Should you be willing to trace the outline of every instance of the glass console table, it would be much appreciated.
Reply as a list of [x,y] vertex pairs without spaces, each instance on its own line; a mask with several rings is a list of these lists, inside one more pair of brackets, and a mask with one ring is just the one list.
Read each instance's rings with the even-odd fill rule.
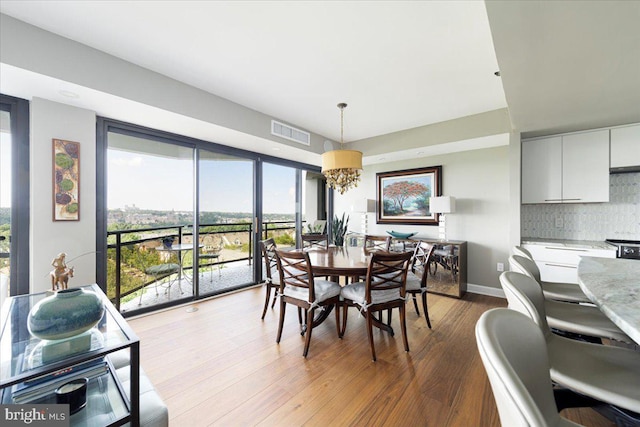
[[430,259],[429,266],[429,275],[427,279],[427,291],[431,293],[460,298],[466,293],[467,287],[467,241],[449,240],[444,241],[431,238],[422,238],[418,236],[414,236],[409,239],[404,239],[392,238],[392,250],[413,250],[417,241],[421,241],[434,245],[434,250]]
[[[3,305],[0,317],[0,403],[5,404],[56,404],[55,392],[42,384],[54,385],[52,378],[55,374],[69,370],[68,379],[72,378],[74,368],[78,372],[89,372],[80,370],[87,366],[92,366],[87,391],[87,402],[86,407],[70,416],[70,426],[117,426],[129,423],[133,426],[139,426],[139,380],[140,376],[139,359],[139,339],[98,286],[94,284],[82,288],[95,292],[102,298],[105,308],[105,314],[98,324],[91,330],[91,347],[87,350],[62,359],[45,363],[37,350],[42,347],[42,340],[31,335],[27,327],[27,316],[32,307],[50,293],[43,293],[10,297]],[[107,355],[123,349],[129,349],[130,371],[130,389],[125,391]]]
[[[467,292],[467,241],[449,240],[445,241],[427,237],[413,236],[407,239],[392,237],[390,251],[413,251],[417,242],[422,241],[435,246],[429,264],[429,275],[427,281],[427,292],[431,293],[460,298]],[[345,246],[364,246],[364,234],[351,232],[345,236]]]

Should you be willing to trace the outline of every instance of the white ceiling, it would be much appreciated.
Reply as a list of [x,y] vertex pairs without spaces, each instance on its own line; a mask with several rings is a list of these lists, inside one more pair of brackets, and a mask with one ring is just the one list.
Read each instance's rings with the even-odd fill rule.
[[160,73],[334,140],[340,139],[338,101],[350,104],[345,111],[345,142],[365,138],[507,107],[501,81],[492,74],[498,69],[484,3],[480,1],[379,1],[242,1],[19,1],[3,0],[0,5],[2,13]]
[[[31,1],[1,0],[0,9],[2,13],[105,52],[323,136],[339,141],[339,101],[350,104],[345,111],[345,142],[351,141],[508,107],[513,127],[525,136],[594,128],[640,121],[640,1],[410,1]],[[95,110],[112,118],[104,110],[125,111],[124,99],[105,99],[104,93],[86,96],[79,86],[72,91],[84,94],[80,99],[64,99],[44,78],[1,64],[0,90],[23,97],[38,96]],[[193,119],[181,118],[193,136],[253,150],[256,138]],[[277,156],[300,160],[305,153],[270,141],[256,150],[284,149]],[[166,112],[146,111],[146,116],[166,124]],[[393,160],[415,156],[418,151],[394,152]],[[498,142],[478,139],[468,146],[477,148]],[[499,65],[502,77],[493,76]],[[454,152],[465,145],[455,144]]]

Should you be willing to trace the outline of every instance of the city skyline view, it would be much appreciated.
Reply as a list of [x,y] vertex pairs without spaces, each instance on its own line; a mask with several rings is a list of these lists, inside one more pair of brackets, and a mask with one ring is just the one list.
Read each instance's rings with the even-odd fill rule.
[[[180,158],[159,156],[109,148],[107,158],[108,184],[108,209],[123,209],[128,206],[146,210],[169,211],[192,211],[194,204],[194,181],[193,160],[191,155]],[[253,212],[253,175],[252,162],[247,160],[227,161],[200,159],[200,212]],[[265,163],[263,170],[264,178],[264,187],[263,209],[265,213],[286,214],[295,212],[295,169]],[[180,146],[180,150],[192,151]]]

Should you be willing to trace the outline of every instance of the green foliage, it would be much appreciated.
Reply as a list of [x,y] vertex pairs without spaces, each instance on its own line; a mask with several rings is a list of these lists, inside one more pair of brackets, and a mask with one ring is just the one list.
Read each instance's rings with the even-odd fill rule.
[[277,246],[295,246],[295,240],[292,236],[287,233],[284,233],[280,235],[275,237],[274,236],[274,240]]
[[7,225],[9,225],[11,221],[11,208],[0,208],[0,227]]
[[347,231],[349,218],[348,215],[345,220],[345,214],[344,212],[341,218],[339,220],[336,214],[332,222],[332,228],[331,239],[334,245],[339,246],[344,246],[344,237]]

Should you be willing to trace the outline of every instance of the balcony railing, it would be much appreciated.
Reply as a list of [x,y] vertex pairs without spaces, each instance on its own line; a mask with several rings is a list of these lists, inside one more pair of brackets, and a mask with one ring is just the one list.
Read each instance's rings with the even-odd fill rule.
[[[182,269],[193,272],[193,252],[169,254],[145,249],[151,241],[160,241],[166,238],[173,238],[176,244],[193,243],[193,227],[189,225],[176,225],[111,231],[107,232],[107,295],[120,312],[122,303],[135,298],[143,292],[144,288],[156,282],[156,278],[150,276],[145,273],[146,267],[169,262],[178,263],[178,259],[169,257],[182,256]],[[253,240],[253,224],[249,222],[223,223],[201,224],[199,234],[201,243],[208,236],[223,244],[224,257],[209,259],[201,258],[198,271],[216,267],[221,269],[224,265],[246,260],[251,266],[254,241]],[[295,246],[295,223],[291,221],[270,221],[263,223],[263,238],[274,237],[283,245]]]

